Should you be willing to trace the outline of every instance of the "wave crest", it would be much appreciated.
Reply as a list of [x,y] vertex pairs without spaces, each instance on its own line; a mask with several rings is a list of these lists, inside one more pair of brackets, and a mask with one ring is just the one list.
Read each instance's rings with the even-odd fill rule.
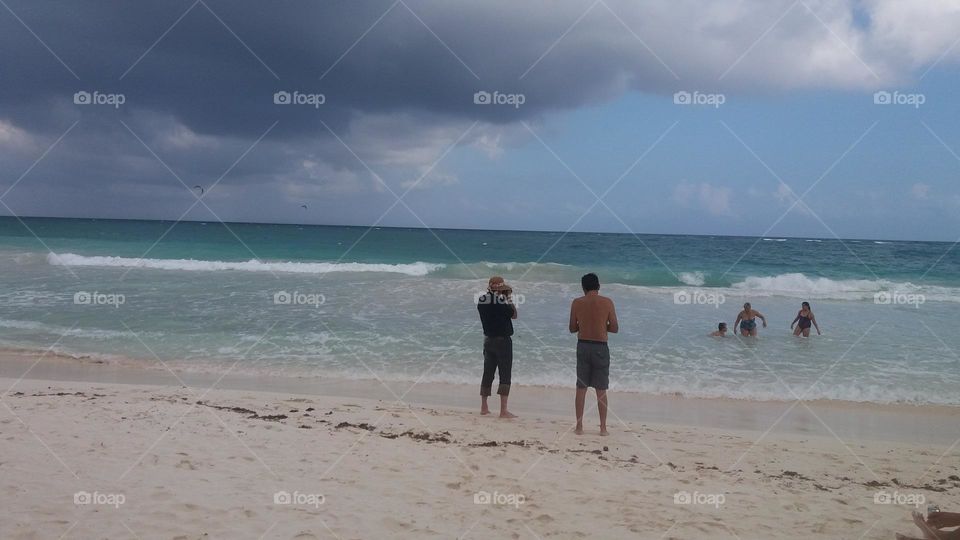
[[201,271],[220,271],[225,270],[259,272],[276,272],[318,274],[337,272],[364,272],[397,273],[412,276],[424,276],[446,266],[442,264],[419,262],[400,264],[308,262],[274,262],[253,260],[245,261],[213,261],[190,259],[166,259],[134,258],[110,256],[84,256],[71,253],[56,254],[51,252],[47,257],[48,264],[59,266],[81,266],[138,268],[168,270]]

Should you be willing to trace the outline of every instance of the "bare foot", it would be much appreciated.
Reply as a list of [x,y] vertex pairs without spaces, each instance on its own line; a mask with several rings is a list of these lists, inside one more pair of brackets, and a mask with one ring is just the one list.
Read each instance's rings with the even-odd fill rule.
[[578,435],[582,435],[583,434],[583,430],[582,425],[577,425],[574,431],[574,433]]
[[487,409],[482,409],[480,413],[482,415],[489,415],[490,413],[491,412]]
[[501,411],[500,415],[498,416],[501,418],[507,419],[516,418],[516,415],[508,411]]
[[599,434],[602,436],[608,436],[609,434],[609,432],[604,428],[602,428]]

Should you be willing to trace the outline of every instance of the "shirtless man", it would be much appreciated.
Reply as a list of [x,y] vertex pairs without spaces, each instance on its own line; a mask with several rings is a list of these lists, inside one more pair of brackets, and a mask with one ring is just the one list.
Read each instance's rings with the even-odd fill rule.
[[568,331],[578,334],[577,353],[577,374],[575,407],[576,417],[575,434],[583,434],[582,421],[586,396],[589,386],[596,389],[600,422],[600,435],[607,436],[606,422],[608,404],[607,395],[610,359],[607,341],[608,333],[617,333],[619,329],[614,304],[609,298],[599,295],[599,280],[596,274],[590,273],[582,276],[581,283],[584,295],[572,301]]

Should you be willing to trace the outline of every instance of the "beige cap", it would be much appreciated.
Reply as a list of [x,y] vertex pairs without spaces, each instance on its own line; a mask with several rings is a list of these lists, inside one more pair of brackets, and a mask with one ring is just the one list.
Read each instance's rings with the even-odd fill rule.
[[488,281],[488,290],[496,292],[512,291],[512,287],[507,284],[501,276],[492,276]]

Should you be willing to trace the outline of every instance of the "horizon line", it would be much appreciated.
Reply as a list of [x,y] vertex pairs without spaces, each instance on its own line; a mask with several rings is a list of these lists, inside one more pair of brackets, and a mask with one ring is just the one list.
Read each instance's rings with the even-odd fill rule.
[[939,243],[954,244],[960,240],[934,240],[875,238],[848,238],[780,235],[768,236],[758,236],[731,234],[660,233],[644,232],[578,231],[567,231],[544,229],[497,229],[462,227],[437,227],[382,225],[356,225],[332,223],[321,224],[317,223],[305,223],[258,221],[222,221],[218,220],[129,218],[57,216],[18,216],[14,214],[0,214],[0,218],[23,219],[45,219],[68,220],[108,221],[198,223],[225,225],[265,225],[311,227],[331,227],[373,229],[388,229],[458,231],[507,233],[576,234],[666,236],[719,238],[729,238],[815,240],[840,242],[847,241],[897,242]]

